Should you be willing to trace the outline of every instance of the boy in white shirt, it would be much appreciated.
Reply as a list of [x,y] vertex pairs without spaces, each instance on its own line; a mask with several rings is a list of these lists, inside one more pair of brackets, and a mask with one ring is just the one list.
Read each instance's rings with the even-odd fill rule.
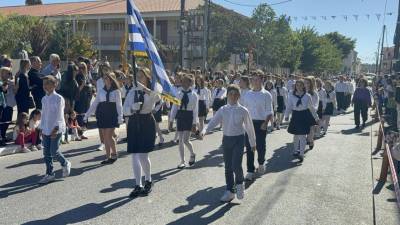
[[38,182],[41,184],[46,184],[55,180],[55,175],[53,171],[53,156],[60,162],[63,172],[61,177],[69,177],[71,168],[71,163],[67,160],[59,150],[60,141],[61,137],[66,125],[64,117],[64,107],[65,105],[63,97],[55,92],[57,81],[53,76],[50,75],[43,78],[43,86],[46,93],[42,100],[42,116],[41,121],[39,127],[42,131],[43,143],[43,147],[44,160],[46,164],[46,175]]
[[246,132],[251,146],[251,150],[254,152],[256,148],[256,139],[253,124],[248,111],[245,107],[241,106],[238,102],[240,98],[240,88],[236,85],[230,85],[227,90],[228,104],[219,109],[202,133],[202,137],[207,132],[213,130],[216,126],[222,122],[223,126],[223,135],[222,145],[225,167],[225,174],[227,189],[221,199],[222,202],[230,202],[235,198],[234,191],[234,184],[236,184],[236,194],[238,199],[244,199],[244,186],[243,184],[244,178],[242,166],[242,162],[245,142],[245,134]]

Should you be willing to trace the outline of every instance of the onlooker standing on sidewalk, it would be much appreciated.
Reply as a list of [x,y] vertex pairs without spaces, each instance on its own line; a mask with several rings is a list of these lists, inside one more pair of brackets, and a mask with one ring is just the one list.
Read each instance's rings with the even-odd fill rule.
[[360,126],[360,113],[363,121],[362,126],[364,129],[365,125],[365,124],[368,118],[368,109],[371,105],[371,93],[369,89],[367,88],[368,82],[365,78],[359,80],[358,86],[355,91],[353,97],[352,101],[352,105],[354,105],[354,116],[356,127],[357,130]]
[[55,180],[55,175],[53,169],[53,157],[56,157],[61,164],[63,170],[62,177],[69,177],[71,167],[71,163],[64,158],[63,154],[59,150],[59,146],[61,137],[66,125],[64,117],[64,107],[65,105],[63,97],[55,91],[57,85],[57,81],[55,77],[51,76],[45,76],[44,79],[44,88],[46,92],[46,96],[42,100],[42,104],[43,108],[41,121],[39,127],[42,131],[43,143],[44,151],[43,149],[44,158],[46,165],[46,175],[38,182],[41,184],[45,184]]
[[7,139],[6,134],[8,128],[13,116],[13,109],[16,105],[15,94],[15,83],[13,75],[11,71],[11,68],[7,67],[2,67],[0,70],[1,80],[2,78],[3,83],[7,83],[7,89],[5,93],[4,92],[6,103],[6,105],[3,110],[0,121],[2,123],[0,126],[0,131],[1,137],[0,146],[5,146],[7,141],[11,141],[11,139]]
[[46,75],[51,75],[55,77],[58,83],[57,84],[57,89],[59,89],[61,81],[60,65],[61,61],[59,55],[55,54],[51,54],[50,57],[50,63],[41,71],[43,75],[48,76]]
[[22,112],[29,113],[29,109],[33,106],[31,101],[31,97],[30,92],[28,81],[28,72],[30,69],[30,61],[23,58],[20,62],[20,70],[16,78],[16,93],[15,97],[17,104],[17,106],[18,114]]
[[45,96],[45,92],[43,88],[43,80],[41,79],[44,75],[39,72],[41,70],[42,66],[42,62],[40,58],[41,57],[35,56],[33,58],[32,56],[30,60],[31,64],[31,68],[28,74],[29,82],[29,84],[33,98],[35,103],[36,109],[40,109],[42,108],[41,101],[44,96]]

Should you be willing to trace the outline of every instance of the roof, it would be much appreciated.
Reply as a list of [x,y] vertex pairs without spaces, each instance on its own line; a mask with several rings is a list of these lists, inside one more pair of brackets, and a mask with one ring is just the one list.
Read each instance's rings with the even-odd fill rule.
[[[0,7],[0,14],[7,15],[13,14],[37,16],[56,16],[89,15],[116,14],[126,14],[126,0],[98,0],[100,1],[78,2],[73,2],[50,4],[27,6],[20,6]],[[159,12],[169,12],[180,11],[180,0],[135,0],[135,3],[142,13]],[[200,0],[186,0],[186,10],[195,9],[205,1]]]

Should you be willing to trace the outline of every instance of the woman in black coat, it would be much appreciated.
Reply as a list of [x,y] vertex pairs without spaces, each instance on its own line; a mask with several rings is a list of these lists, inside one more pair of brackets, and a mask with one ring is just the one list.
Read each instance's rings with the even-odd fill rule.
[[30,69],[31,65],[29,60],[23,59],[20,62],[20,70],[16,77],[16,92],[15,97],[17,104],[18,115],[19,114],[23,112],[28,113],[29,113],[30,104],[31,104],[30,100],[32,100],[30,96],[29,82],[28,79],[28,73]]

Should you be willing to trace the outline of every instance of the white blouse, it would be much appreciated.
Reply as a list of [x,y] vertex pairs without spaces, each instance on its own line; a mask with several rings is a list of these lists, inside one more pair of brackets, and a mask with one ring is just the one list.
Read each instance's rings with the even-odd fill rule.
[[283,96],[284,102],[285,107],[287,105],[288,93],[288,89],[285,87],[279,87],[279,94],[278,92],[278,88],[276,87],[275,89],[277,93],[277,96]]
[[[86,113],[84,119],[84,120],[88,120],[88,118],[96,112],[98,104],[102,102],[106,102],[107,100],[107,92],[103,89],[105,88],[102,88],[97,91],[97,94],[95,99],[92,103],[89,109]],[[110,93],[109,98],[109,102],[115,102],[116,104],[116,108],[118,115],[118,120],[119,124],[123,124],[123,113],[122,104],[121,91],[118,89],[111,92]]]
[[318,90],[318,93],[319,101],[322,102],[323,111],[326,107],[326,102],[327,104],[326,98],[327,100],[326,96],[327,98],[326,92],[324,88],[320,88],[322,89]]
[[[327,96],[326,94],[326,102],[329,103],[335,103],[336,101],[336,94],[334,90],[333,90],[329,93],[330,92],[326,92]],[[329,94],[329,98],[328,96]]]
[[210,99],[209,92],[207,88],[202,88],[201,90],[200,88],[200,92],[198,89],[193,89],[196,93],[198,96],[199,100],[205,101],[207,107],[210,107]]
[[277,93],[275,89],[272,89],[268,91],[272,96],[273,107],[275,111],[277,108]]
[[249,110],[252,120],[266,120],[266,119],[269,115],[273,115],[273,104],[272,95],[267,91],[263,89],[260,91],[256,91],[250,90],[252,91],[247,92],[243,99],[243,106],[247,108]]
[[336,92],[340,92],[349,93],[350,91],[348,85],[344,82],[340,82],[340,81],[336,83],[335,86],[335,90]]
[[[192,111],[193,115],[193,119],[192,124],[195,125],[197,124],[198,118],[198,97],[196,93],[192,90],[191,92],[187,94],[189,99],[189,101],[186,108],[174,104],[172,107],[169,121],[173,121],[175,118],[178,111],[178,110],[191,111]],[[181,100],[184,95],[183,90],[179,92],[176,97]]]
[[239,102],[241,105],[244,105],[244,101],[245,95],[251,90],[249,89],[241,89],[240,92],[241,90],[241,94]]
[[232,105],[228,104],[219,109],[216,114],[211,120],[206,127],[203,132],[208,132],[215,128],[216,126],[222,122],[223,130],[223,136],[237,136],[242,135],[246,132],[248,134],[249,140],[251,147],[256,147],[256,141],[254,127],[249,113],[247,109],[239,104]]
[[297,105],[298,99],[294,94],[290,94],[288,98],[288,102],[285,114],[285,118],[287,118],[292,111],[303,111],[309,109],[313,116],[317,121],[318,117],[318,116],[312,102],[312,98],[311,98],[310,94],[306,93],[301,99],[301,103],[298,107]]
[[[213,101],[215,99],[223,99],[225,98],[227,93],[225,92],[227,92],[226,88],[223,87],[219,89],[221,90],[218,92],[218,88],[215,88],[213,91],[212,97]],[[218,93],[218,95],[216,94]]]
[[49,95],[45,95],[42,99],[42,114],[40,123],[39,127],[42,131],[43,134],[49,136],[52,132],[55,127],[58,127],[58,134],[64,132],[66,128],[66,125],[64,117],[64,112],[65,102],[63,97],[55,92]]
[[314,94],[312,95],[310,94],[312,99],[312,103],[314,108],[317,112],[319,104],[319,97],[318,93],[314,91]]
[[150,94],[144,93],[144,100],[143,104],[141,108],[140,107],[141,104],[136,103],[135,100],[135,92],[138,91],[143,91],[143,88],[139,86],[138,88],[134,86],[129,92],[127,96],[126,97],[123,107],[123,112],[124,116],[130,116],[137,112],[139,110],[140,110],[139,114],[147,114],[152,113],[155,107],[156,102],[160,101],[161,97],[155,92],[150,92]]

